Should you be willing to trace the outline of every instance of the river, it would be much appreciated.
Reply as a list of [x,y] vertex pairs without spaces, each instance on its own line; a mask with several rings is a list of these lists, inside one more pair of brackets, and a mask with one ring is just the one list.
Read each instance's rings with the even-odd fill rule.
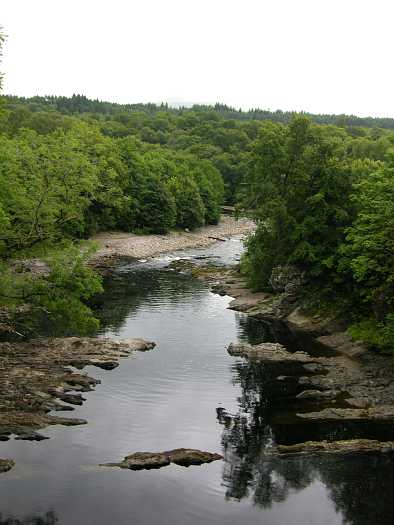
[[[101,380],[95,391],[85,394],[86,403],[74,411],[73,416],[88,419],[88,425],[73,428],[55,427],[43,430],[49,440],[37,442],[11,440],[0,444],[0,457],[15,458],[16,468],[0,477],[0,524],[68,524],[198,525],[202,524],[251,525],[372,525],[391,524],[394,518],[393,486],[394,472],[392,460],[384,458],[262,458],[261,451],[275,441],[296,442],[295,429],[276,428],[270,422],[270,414],[276,410],[264,389],[265,380],[263,367],[227,355],[226,348],[233,341],[255,342],[270,339],[262,325],[226,308],[231,298],[212,294],[207,285],[188,275],[169,271],[165,266],[177,257],[188,257],[197,262],[207,260],[219,264],[236,262],[242,250],[241,239],[234,238],[202,250],[188,250],[121,267],[106,281],[104,294],[96,306],[103,325],[98,335],[118,338],[141,337],[157,342],[156,349],[121,361],[117,369],[109,371],[88,367],[86,373]],[[201,466],[188,468],[172,465],[160,470],[135,471],[98,467],[100,463],[121,460],[125,455],[138,451],[161,451],[180,447],[189,447],[224,454],[224,460]],[[231,417],[218,417],[217,408],[224,409]],[[323,430],[315,427],[315,435]]]

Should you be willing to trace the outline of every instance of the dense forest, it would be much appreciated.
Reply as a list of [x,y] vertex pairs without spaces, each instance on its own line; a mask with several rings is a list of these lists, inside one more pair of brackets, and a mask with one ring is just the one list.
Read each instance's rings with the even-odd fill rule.
[[[144,104],[124,105],[90,100],[83,96],[70,97],[0,97],[0,301],[3,305],[16,307],[27,302],[43,314],[69,321],[70,329],[89,330],[96,322],[85,302],[101,289],[100,278],[85,264],[91,249],[82,241],[95,232],[111,229],[144,233],[164,233],[173,228],[190,229],[219,222],[221,204],[226,203],[252,214],[258,225],[256,233],[249,239],[242,269],[254,289],[269,289],[271,270],[278,265],[293,265],[302,270],[311,308],[333,310],[346,317],[352,335],[380,348],[394,349],[394,119],[361,118],[352,116],[312,115],[254,110],[243,112],[221,105],[174,109],[164,105]],[[21,270],[20,260],[37,256],[45,260],[50,269],[49,275],[33,278]]]

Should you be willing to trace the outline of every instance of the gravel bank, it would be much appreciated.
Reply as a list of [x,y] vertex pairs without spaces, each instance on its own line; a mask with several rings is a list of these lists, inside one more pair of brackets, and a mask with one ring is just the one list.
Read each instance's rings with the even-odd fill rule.
[[243,218],[238,220],[228,216],[223,216],[219,224],[200,228],[191,232],[181,231],[173,232],[163,235],[139,235],[121,232],[103,232],[93,236],[91,240],[95,241],[100,246],[93,258],[94,261],[102,260],[107,258],[128,257],[138,258],[137,259],[155,256],[162,253],[182,249],[209,246],[221,238],[226,238],[235,235],[248,233],[254,230],[255,226],[254,222]]

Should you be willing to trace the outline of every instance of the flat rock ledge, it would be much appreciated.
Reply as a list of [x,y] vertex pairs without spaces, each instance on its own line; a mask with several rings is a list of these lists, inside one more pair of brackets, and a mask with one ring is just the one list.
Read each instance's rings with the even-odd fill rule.
[[336,420],[345,421],[381,421],[394,422],[394,405],[382,405],[374,407],[362,409],[342,408],[329,408],[316,412],[301,413],[297,414],[298,418],[319,422],[338,421]]
[[2,473],[6,472],[10,470],[14,467],[15,463],[13,460],[7,459],[0,459],[0,473]]
[[237,344],[231,343],[227,350],[230,355],[248,358],[257,360],[262,363],[277,363],[279,364],[289,362],[302,364],[313,363],[317,361],[311,357],[311,356],[304,352],[299,351],[294,353],[287,351],[285,347],[278,343],[264,343],[256,345],[244,344]]
[[89,364],[108,370],[115,368],[121,358],[128,357],[133,351],[146,351],[154,348],[155,343],[138,339],[131,339],[119,341],[107,339],[70,337],[62,338],[39,339],[21,343],[0,342],[0,441],[9,439],[12,434],[18,439],[37,440],[46,439],[36,431],[54,424],[73,426],[87,423],[83,419],[59,417],[48,413],[55,411],[74,411],[73,405],[81,405],[85,400],[81,393],[93,390],[100,381],[81,373],[77,373],[73,368],[82,369]]
[[189,449],[181,448],[169,451],[153,453],[147,452],[137,452],[127,456],[120,463],[109,463],[100,465],[100,466],[113,467],[119,467],[124,469],[137,470],[157,469],[168,465],[171,463],[186,467],[193,465],[200,465],[224,458],[220,454],[207,452],[194,449]]
[[342,440],[330,442],[328,441],[308,441],[303,443],[291,445],[278,445],[272,454],[280,456],[297,456],[321,454],[344,455],[373,454],[394,454],[394,441],[389,441],[383,442],[381,441],[365,439],[355,439],[351,440]]

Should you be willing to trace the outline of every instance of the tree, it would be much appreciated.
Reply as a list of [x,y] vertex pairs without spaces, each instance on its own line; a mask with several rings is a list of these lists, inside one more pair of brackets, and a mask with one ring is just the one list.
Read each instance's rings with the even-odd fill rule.
[[185,173],[180,176],[170,178],[168,185],[169,189],[175,198],[176,208],[176,225],[183,228],[193,229],[204,224],[205,210],[198,186],[190,174]]
[[351,271],[355,284],[354,296],[359,298],[358,307],[355,311],[359,317],[350,330],[352,334],[376,346],[385,348],[394,347],[394,168],[387,166],[365,177],[355,185],[352,199],[357,210],[357,215],[352,225],[348,228],[346,239],[342,247],[343,258],[341,267],[343,271]]
[[46,136],[41,136],[32,131],[26,130],[12,140],[0,135],[0,203],[3,217],[2,222],[7,221],[8,227],[0,236],[0,241],[10,254],[15,251],[28,248],[45,241],[57,241],[63,234],[80,235],[84,228],[84,213],[88,206],[97,185],[97,169],[81,151],[78,141],[71,135],[60,131]]
[[22,327],[18,326],[18,331],[36,331],[44,320],[49,320],[56,325],[64,333],[90,333],[98,328],[98,323],[86,302],[89,298],[102,291],[101,279],[87,264],[91,250],[64,243],[55,250],[51,250],[41,257],[47,266],[47,273],[39,274],[24,271],[18,267],[18,263],[8,266],[0,260],[0,301],[7,306],[10,311],[19,305],[29,304],[31,308],[29,318],[22,322]]
[[320,276],[336,265],[337,249],[344,236],[344,231],[351,221],[351,207],[349,203],[349,195],[352,183],[350,166],[341,157],[337,139],[326,136],[305,117],[296,117],[287,128],[280,125],[269,123],[263,126],[254,148],[250,171],[246,178],[244,201],[246,207],[255,209],[255,217],[258,222],[256,237],[251,239],[244,266],[253,285],[267,287],[272,267],[278,264],[297,264],[313,278]]

